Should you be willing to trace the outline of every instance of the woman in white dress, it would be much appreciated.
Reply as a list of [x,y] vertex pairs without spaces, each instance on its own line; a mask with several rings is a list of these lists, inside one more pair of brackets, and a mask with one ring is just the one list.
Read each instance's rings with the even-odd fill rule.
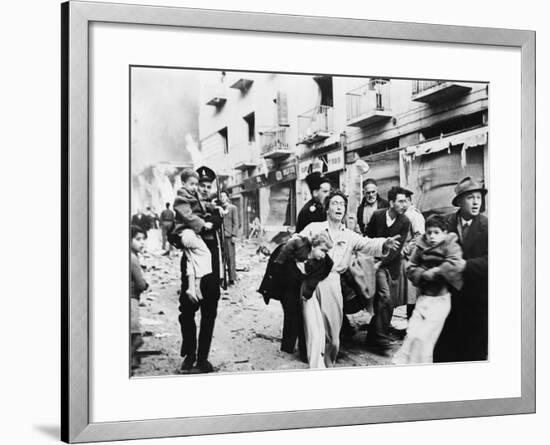
[[333,242],[333,246],[328,253],[334,263],[333,269],[327,278],[319,282],[312,298],[308,299],[302,299],[304,323],[309,368],[318,368],[333,367],[336,360],[339,348],[339,338],[343,317],[343,299],[340,281],[340,275],[346,271],[350,263],[353,251],[361,251],[370,256],[382,256],[391,249],[399,248],[398,236],[391,238],[373,238],[363,237],[357,233],[345,227],[344,220],[347,208],[347,198],[341,191],[333,191],[325,200],[327,215],[326,221],[310,223],[299,235],[310,238],[321,232],[325,232]]

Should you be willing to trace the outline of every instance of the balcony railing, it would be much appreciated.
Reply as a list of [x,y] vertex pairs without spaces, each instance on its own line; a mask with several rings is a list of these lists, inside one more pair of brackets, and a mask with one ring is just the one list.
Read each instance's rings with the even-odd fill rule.
[[325,105],[320,105],[298,116],[298,137],[299,143],[310,144],[328,138],[334,130],[333,115],[333,108]]
[[460,83],[437,80],[414,80],[412,86],[412,100],[417,102],[430,103],[443,102],[447,100],[456,98],[467,93],[471,90],[471,87]]
[[264,131],[260,133],[261,137],[261,155],[265,158],[275,159],[288,157],[291,153],[288,141],[288,132],[286,127],[278,127],[273,129]]
[[392,116],[390,100],[390,81],[383,79],[372,79],[365,85],[346,93],[347,111],[347,125],[351,126],[362,127],[378,122],[390,119]]
[[412,94],[415,95],[435,87],[444,83],[444,81],[435,80],[437,81],[429,80],[414,80],[413,83],[413,90]]

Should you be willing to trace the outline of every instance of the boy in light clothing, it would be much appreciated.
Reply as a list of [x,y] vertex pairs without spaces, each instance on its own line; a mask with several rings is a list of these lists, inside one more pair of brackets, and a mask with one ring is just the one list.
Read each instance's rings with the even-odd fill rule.
[[462,252],[456,233],[448,233],[445,219],[439,215],[432,215],[426,221],[426,232],[418,241],[407,268],[407,276],[419,289],[419,294],[414,311],[409,321],[406,337],[402,346],[392,359],[395,364],[418,363],[432,363],[434,347],[451,308],[450,292],[452,288],[458,290],[463,286],[462,272],[465,267],[465,261],[462,257]]

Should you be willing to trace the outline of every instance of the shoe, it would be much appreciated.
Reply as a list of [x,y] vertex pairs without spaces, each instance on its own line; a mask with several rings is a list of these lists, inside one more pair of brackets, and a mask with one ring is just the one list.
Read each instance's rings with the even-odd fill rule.
[[203,361],[197,362],[197,368],[203,373],[210,373],[215,371],[215,369],[213,365],[207,360],[205,360]]
[[294,353],[294,347],[285,346],[281,346],[280,350],[287,353],[292,354]]
[[182,363],[180,370],[183,371],[191,371],[195,362],[195,358],[193,357],[186,357]]
[[383,356],[384,357],[389,357],[390,355],[390,349],[389,345],[382,344],[377,342],[370,342],[368,341],[364,343],[367,350],[377,355]]
[[340,337],[343,338],[349,338],[353,337],[356,334],[357,330],[350,323],[349,319],[344,314],[344,319],[342,325],[340,333]]

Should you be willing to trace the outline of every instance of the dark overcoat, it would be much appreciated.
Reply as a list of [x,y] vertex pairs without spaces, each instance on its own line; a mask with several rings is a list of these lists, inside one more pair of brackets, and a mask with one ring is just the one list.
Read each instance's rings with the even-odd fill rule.
[[[363,221],[363,217],[364,209],[366,205],[366,199],[364,196],[359,205],[357,212],[357,220],[361,233],[365,234],[366,227]],[[377,210],[383,209],[387,209],[389,206],[389,202],[377,195]]]
[[400,235],[399,241],[401,242],[399,249],[393,250],[381,259],[381,267],[388,269],[393,280],[397,279],[400,275],[401,271],[401,252],[404,246],[405,241],[410,230],[410,220],[404,215],[398,215],[392,225],[388,227],[386,220],[387,209],[382,209],[374,212],[366,229],[366,234],[369,238],[392,237],[396,235]]
[[447,218],[448,230],[458,235],[466,264],[463,274],[464,285],[460,291],[456,291],[451,294],[451,311],[447,319],[434,351],[434,362],[469,361],[486,360],[488,356],[488,219],[484,214],[474,217],[465,239],[460,228],[460,218],[458,213],[453,213]]

